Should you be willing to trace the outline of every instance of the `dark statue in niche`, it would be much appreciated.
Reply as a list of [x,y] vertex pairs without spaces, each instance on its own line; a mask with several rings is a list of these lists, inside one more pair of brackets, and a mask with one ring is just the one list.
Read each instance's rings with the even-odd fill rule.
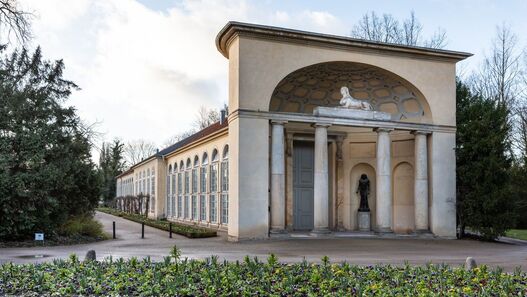
[[368,203],[368,196],[370,192],[370,182],[366,174],[362,174],[360,180],[359,178],[358,186],[356,192],[356,193],[360,193],[360,206],[358,210],[359,211],[364,212],[368,212],[370,211]]

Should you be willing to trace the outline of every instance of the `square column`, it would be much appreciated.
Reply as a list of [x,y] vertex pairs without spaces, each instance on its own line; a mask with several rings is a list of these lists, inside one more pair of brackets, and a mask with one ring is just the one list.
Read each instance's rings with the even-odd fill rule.
[[270,212],[271,220],[271,233],[283,233],[285,230],[285,152],[284,127],[285,121],[271,121],[272,128],[271,145],[271,214]]
[[430,172],[429,186],[430,194],[429,217],[430,231],[435,235],[444,238],[456,238],[456,159],[455,152],[456,136],[454,132],[440,132],[434,131],[429,138],[430,153],[429,160]]
[[315,129],[314,174],[314,233],[329,233],[329,202],[328,193],[329,189],[328,174],[328,160],[327,137],[327,129],[331,124],[319,123],[314,124]]
[[377,232],[386,233],[392,232],[392,216],[393,210],[392,187],[391,164],[391,141],[389,133],[394,129],[380,128],[375,129],[378,135],[376,157],[377,164],[376,173],[376,181],[377,185],[376,192],[376,212]]
[[415,157],[415,165],[414,196],[415,226],[416,232],[427,232],[429,228],[428,203],[428,160],[427,135],[431,132],[423,131],[414,131],[411,133],[415,135],[415,147],[414,151]]
[[228,136],[229,144],[229,202],[228,241],[235,241],[268,238],[269,229],[269,119],[261,119],[236,117],[232,115],[229,119],[229,132]]

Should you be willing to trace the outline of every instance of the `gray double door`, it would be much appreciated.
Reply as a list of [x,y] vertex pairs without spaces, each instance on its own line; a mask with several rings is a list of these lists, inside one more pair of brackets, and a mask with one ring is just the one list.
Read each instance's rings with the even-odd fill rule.
[[313,142],[295,141],[293,145],[293,219],[293,230],[312,230],[314,226],[314,146]]

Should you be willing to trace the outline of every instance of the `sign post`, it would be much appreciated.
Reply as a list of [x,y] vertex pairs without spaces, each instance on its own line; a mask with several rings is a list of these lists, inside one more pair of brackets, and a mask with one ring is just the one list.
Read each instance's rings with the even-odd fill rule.
[[35,241],[41,241],[43,246],[44,244],[44,233],[35,233]]

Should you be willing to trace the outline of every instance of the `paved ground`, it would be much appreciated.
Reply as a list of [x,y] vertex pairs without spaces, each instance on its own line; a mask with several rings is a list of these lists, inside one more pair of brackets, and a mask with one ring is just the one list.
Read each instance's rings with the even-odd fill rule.
[[[277,239],[236,243],[227,242],[224,236],[204,239],[190,239],[174,234],[172,239],[168,238],[168,233],[154,228],[145,227],[145,239],[141,239],[141,225],[118,217],[98,212],[95,217],[103,223],[107,232],[111,233],[112,221],[116,222],[118,239],[89,244],[70,246],[19,248],[0,248],[0,263],[9,261],[19,263],[48,261],[54,258],[67,258],[69,254],[76,253],[82,260],[87,250],[96,249],[98,260],[109,256],[118,257],[150,257],[155,260],[159,260],[168,255],[172,247],[176,245],[181,248],[184,257],[193,258],[203,258],[216,254],[220,259],[235,260],[242,260],[245,255],[257,256],[263,260],[271,253],[276,254],[281,261],[292,262],[305,260],[318,262],[322,256],[327,255],[333,261],[345,261],[356,264],[365,265],[379,263],[402,264],[406,261],[411,264],[423,264],[428,262],[461,265],[468,256],[474,257],[479,264],[502,267],[509,272],[520,266],[527,271],[527,243],[520,241],[505,243],[487,243],[470,240],[403,239],[386,239],[370,238],[366,239],[352,238],[314,239],[299,238],[291,239]],[[34,255],[45,255],[36,259]]]

